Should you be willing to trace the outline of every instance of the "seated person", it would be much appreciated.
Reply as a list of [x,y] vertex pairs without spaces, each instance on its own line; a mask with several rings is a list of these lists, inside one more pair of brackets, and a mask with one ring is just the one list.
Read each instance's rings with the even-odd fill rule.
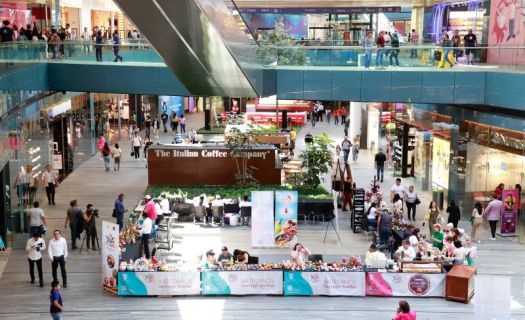
[[442,252],[446,257],[453,257],[454,255],[455,248],[454,244],[454,240],[452,236],[447,236],[445,239],[445,240]]
[[377,250],[377,248],[376,244],[371,244],[369,249],[366,253],[365,256],[365,260],[366,264],[371,265],[373,260],[374,261],[382,260],[386,261],[387,259],[384,253],[380,251]]
[[220,264],[225,265],[230,264],[233,260],[233,255],[232,255],[228,252],[228,248],[225,246],[223,246],[221,250],[221,254],[217,257],[217,262]]
[[251,207],[252,205],[247,195],[244,195],[242,199],[243,200],[239,202],[239,206],[240,208],[245,207]]
[[211,206],[214,207],[219,207],[224,206],[224,200],[222,200],[220,195],[216,195],[214,200],[211,202]]
[[201,261],[198,266],[199,269],[206,268],[215,268],[218,264],[217,260],[215,258],[215,254],[213,250],[208,250],[202,257]]
[[420,241],[420,234],[419,236],[420,229],[418,228],[414,228],[413,233],[408,239],[411,246],[414,248],[415,252],[416,252],[420,249],[418,249]]
[[416,253],[414,249],[410,244],[411,243],[407,240],[403,240],[402,245],[403,246],[400,246],[396,252],[396,256],[398,261],[412,261],[416,257]]
[[250,255],[248,254],[250,253],[237,249],[235,249],[233,253],[234,258],[236,263],[248,263]]
[[291,253],[292,263],[293,267],[299,266],[303,266],[308,259],[308,256],[312,254],[311,253],[308,249],[301,244],[300,243],[296,243]]
[[413,235],[415,228],[415,226],[411,224],[410,223],[404,231],[403,234],[403,241],[404,239],[408,239]]
[[305,142],[306,144],[311,143],[313,143],[314,139],[313,135],[309,132],[305,135]]
[[464,247],[469,247],[471,244],[471,238],[466,234],[464,229],[460,228],[458,228],[459,235],[459,239]]
[[377,208],[376,210],[377,205],[376,203],[372,203],[369,209],[367,217],[368,221],[368,225],[374,229],[374,231],[377,227]]
[[455,248],[453,256],[454,258],[454,265],[463,265],[465,261],[465,258],[467,254],[468,253],[466,248],[464,247],[463,246],[460,240],[456,240],[455,242],[454,240],[454,246]]
[[441,225],[437,223],[433,225],[433,232],[432,236],[433,240],[433,247],[438,248],[440,251],[443,250],[444,235],[442,231],[441,233]]

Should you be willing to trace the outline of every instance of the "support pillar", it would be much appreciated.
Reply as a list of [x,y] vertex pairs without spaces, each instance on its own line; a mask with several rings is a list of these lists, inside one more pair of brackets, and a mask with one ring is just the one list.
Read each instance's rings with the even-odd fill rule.
[[205,119],[203,120],[205,121],[204,126],[205,130],[211,130],[210,122],[211,120],[211,111],[207,104],[206,97],[203,97],[203,106]]
[[94,95],[91,91],[89,94],[90,120],[89,118],[90,125],[91,143],[91,154],[95,156],[96,148],[96,143],[95,128],[94,101]]

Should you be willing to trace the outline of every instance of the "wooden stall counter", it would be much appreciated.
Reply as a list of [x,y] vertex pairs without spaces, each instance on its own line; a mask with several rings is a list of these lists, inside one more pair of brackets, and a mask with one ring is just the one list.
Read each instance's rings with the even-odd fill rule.
[[474,294],[474,279],[476,272],[476,268],[474,267],[463,265],[456,265],[448,272],[446,280],[446,289],[445,298],[448,300],[458,301],[461,302],[468,303]]

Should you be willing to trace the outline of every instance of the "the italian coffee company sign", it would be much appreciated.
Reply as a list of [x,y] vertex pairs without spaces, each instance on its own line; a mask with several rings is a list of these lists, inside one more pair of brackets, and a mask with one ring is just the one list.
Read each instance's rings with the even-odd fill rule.
[[238,155],[232,155],[231,151],[222,149],[213,149],[193,150],[189,149],[181,150],[176,149],[170,150],[164,150],[158,149],[154,151],[156,157],[163,158],[219,158],[240,157],[250,159],[255,158],[266,159],[266,157],[270,155],[270,150],[264,150],[260,151],[252,150],[248,150],[239,152]]

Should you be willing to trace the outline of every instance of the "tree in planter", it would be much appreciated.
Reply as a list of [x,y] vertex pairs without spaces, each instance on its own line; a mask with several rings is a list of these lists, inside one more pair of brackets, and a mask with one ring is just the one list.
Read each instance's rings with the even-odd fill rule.
[[243,186],[251,185],[255,185],[258,183],[253,174],[253,173],[257,168],[248,164],[248,159],[244,153],[255,145],[255,138],[253,133],[250,129],[245,133],[241,132],[238,128],[234,127],[228,132],[226,139],[226,146],[230,149],[230,154],[233,158],[236,164],[237,172],[235,175],[235,179],[239,185]]
[[300,49],[302,45],[295,41],[289,34],[290,30],[286,29],[282,18],[275,23],[273,30],[263,33],[259,42],[261,46],[257,48],[256,53],[261,60],[266,64],[276,63],[276,58],[279,65],[302,66],[307,63],[308,59],[305,51]]
[[329,173],[332,166],[333,152],[332,154],[333,145],[332,147],[333,140],[330,139],[327,134],[323,133],[315,137],[313,143],[307,145],[307,147],[301,154],[303,161],[303,165],[306,169],[303,178],[304,178],[303,185],[315,187],[321,184],[320,177],[324,174]]

